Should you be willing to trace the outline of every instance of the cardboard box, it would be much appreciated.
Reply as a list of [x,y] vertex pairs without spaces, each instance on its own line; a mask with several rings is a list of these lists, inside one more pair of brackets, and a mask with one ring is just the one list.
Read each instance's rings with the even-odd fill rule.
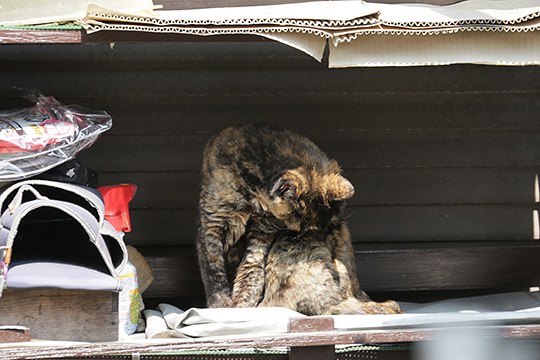
[[196,35],[247,34],[260,35],[299,49],[321,62],[325,47],[329,47],[328,67],[405,66],[440,65],[463,63],[506,65],[540,65],[540,47],[537,40],[540,27],[540,4],[535,0],[469,0],[445,6],[425,4],[382,4],[350,0],[333,2],[317,1],[296,4],[169,11],[157,11],[142,13],[126,13],[97,6],[89,6],[83,25],[89,33],[100,31],[129,31],[188,34]]

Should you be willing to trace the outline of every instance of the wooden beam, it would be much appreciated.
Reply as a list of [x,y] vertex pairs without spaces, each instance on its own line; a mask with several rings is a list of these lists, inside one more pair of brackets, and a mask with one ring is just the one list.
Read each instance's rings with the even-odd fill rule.
[[[524,246],[515,245],[510,242],[497,243],[493,242],[466,244],[462,243],[430,244],[411,243],[407,244],[357,244],[356,249],[357,270],[360,282],[367,292],[484,290],[497,291],[512,291],[540,285],[540,272],[533,266],[540,255],[540,244],[531,240]],[[143,295],[148,298],[172,297],[176,298],[189,297],[205,298],[196,253],[193,247],[143,247],[139,248],[153,270],[155,281]]]
[[[187,339],[178,339],[156,343],[128,343],[120,342],[85,344],[66,346],[56,346],[28,348],[0,348],[0,358],[4,360],[31,359],[69,358],[116,355],[147,354],[165,353],[179,355],[211,350],[228,350],[233,353],[245,349],[267,349],[296,346],[308,347],[315,346],[338,345],[377,344],[405,343],[436,339],[446,330],[439,328],[415,328],[409,329],[371,330],[353,331],[326,331],[307,333],[293,333],[239,337],[230,338],[224,337]],[[488,336],[495,336],[499,338],[526,339],[540,337],[540,325],[507,325],[505,326],[476,326],[475,330]]]
[[[334,330],[334,322],[332,317],[324,316],[314,317],[294,318],[289,321],[289,333],[313,332],[328,331]],[[322,345],[320,346],[313,346],[309,347],[301,346],[291,346],[289,358],[291,360],[328,360],[335,359],[335,345]]]
[[84,29],[55,30],[43,29],[18,29],[0,28],[0,44],[67,44],[88,43],[99,44],[97,43],[144,42],[250,42],[269,41],[259,36],[253,35],[225,35],[205,36],[178,34],[137,32],[121,31],[101,31],[94,33],[88,35]]
[[0,44],[21,44],[26,43],[30,44],[61,43],[81,43],[82,39],[82,34],[81,30],[40,30],[18,29],[0,29]]

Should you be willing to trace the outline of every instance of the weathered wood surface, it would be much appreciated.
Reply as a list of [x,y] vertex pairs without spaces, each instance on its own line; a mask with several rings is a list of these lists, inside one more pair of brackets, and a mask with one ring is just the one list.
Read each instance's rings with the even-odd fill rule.
[[80,30],[38,30],[4,29],[0,29],[0,44],[21,44],[25,43],[32,44],[69,43],[67,44],[76,43],[81,43],[82,38],[82,34]]
[[[326,331],[330,331],[334,329],[334,322],[332,317],[321,316],[321,317],[296,318],[290,319],[287,330],[291,333],[308,333]],[[335,345],[320,345],[318,346],[291,346],[289,350],[289,360],[328,360],[335,359]]]
[[[427,206],[420,205],[416,206],[349,206],[346,210],[349,226],[355,241],[379,243],[396,242],[493,241],[513,240],[526,242],[533,239],[533,215],[534,205],[496,205],[492,206],[482,205],[443,205]],[[143,208],[130,211],[134,232],[127,236],[129,243],[136,246],[146,246],[150,238],[155,238],[156,228],[160,231],[159,245],[194,245],[195,241],[198,221],[198,209],[168,208]]]
[[[534,186],[537,168],[413,168],[395,169],[387,168],[385,169],[345,169],[345,175],[353,184],[357,184],[356,193],[348,202],[348,206],[434,206],[447,204],[455,205],[534,205]],[[123,172],[100,172],[99,177],[100,182],[106,184],[115,184],[124,182],[128,175],[131,183],[139,184],[137,193],[130,205],[131,209],[135,211],[146,208],[171,209],[181,204],[183,208],[197,208],[200,189],[200,171],[159,171],[151,172],[131,170],[127,175]],[[161,186],[151,186],[154,182]]]
[[[225,337],[203,338],[145,343],[99,343],[75,345],[71,346],[28,348],[23,347],[17,348],[0,349],[0,358],[5,360],[26,359],[71,358],[97,356],[105,357],[109,355],[154,354],[168,354],[172,355],[204,350],[217,350],[266,349],[286,347],[304,347],[338,345],[371,344],[405,343],[436,339],[446,330],[439,328],[430,328],[414,329],[368,330],[358,331],[327,331],[270,335],[255,335],[247,337],[239,337],[229,338]],[[486,336],[494,336],[498,338],[527,339],[537,339],[540,335],[540,325],[508,325],[504,326],[476,326],[475,330]]]
[[5,289],[0,300],[0,325],[17,325],[29,327],[33,339],[77,341],[114,341],[118,339],[118,293],[101,291],[64,290],[58,289]]

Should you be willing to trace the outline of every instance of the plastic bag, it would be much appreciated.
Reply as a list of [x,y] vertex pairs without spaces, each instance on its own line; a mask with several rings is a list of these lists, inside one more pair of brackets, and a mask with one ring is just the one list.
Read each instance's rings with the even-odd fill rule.
[[28,108],[0,111],[0,187],[6,183],[30,177],[44,172],[73,158],[77,153],[93,144],[101,134],[112,127],[112,119],[106,112],[86,109],[78,106],[62,104],[52,97],[48,97],[39,94],[26,96],[30,100],[35,102],[35,106]]

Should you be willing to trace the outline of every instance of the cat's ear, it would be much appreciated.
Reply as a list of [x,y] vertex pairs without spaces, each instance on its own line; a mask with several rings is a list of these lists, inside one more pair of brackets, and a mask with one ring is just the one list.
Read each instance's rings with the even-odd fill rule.
[[274,183],[270,191],[270,196],[273,198],[277,197],[286,198],[291,198],[295,196],[296,192],[296,185],[293,179],[291,179],[285,176],[280,176]]
[[269,193],[272,198],[279,197],[284,198],[291,199],[299,197],[302,193],[306,191],[307,186],[306,185],[307,182],[305,174],[304,175],[305,170],[301,168],[287,170],[280,174],[278,178],[273,182]]
[[336,175],[338,176],[333,177],[329,183],[330,187],[329,190],[332,200],[342,201],[351,198],[354,194],[355,190],[351,182],[341,175]]

